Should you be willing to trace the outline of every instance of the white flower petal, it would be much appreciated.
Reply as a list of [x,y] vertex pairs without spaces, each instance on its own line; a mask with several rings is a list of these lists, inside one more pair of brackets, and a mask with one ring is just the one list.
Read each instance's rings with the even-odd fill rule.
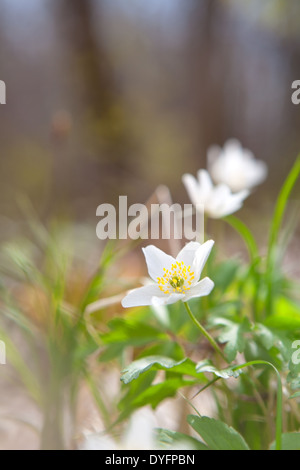
[[231,195],[231,202],[237,204],[242,204],[245,199],[250,195],[250,191],[248,190],[243,190],[239,192]]
[[158,423],[155,417],[154,413],[149,410],[144,408],[137,411],[133,414],[126,430],[122,437],[121,444],[123,449],[128,450],[156,450],[154,435],[155,429]]
[[88,451],[103,450],[109,450],[114,451],[118,450],[118,447],[116,443],[112,438],[107,435],[99,434],[87,434],[82,444],[79,445],[80,450]]
[[240,209],[242,207],[244,199],[249,196],[250,192],[251,191],[245,190],[243,190],[238,193],[232,194],[230,197],[223,206],[219,206],[219,214],[223,214],[218,216],[220,217],[224,217],[233,213]]
[[214,242],[213,240],[208,240],[199,247],[196,252],[193,264],[193,267],[195,275],[195,280],[198,281],[201,275],[201,273],[208,258],[212,249]]
[[216,146],[208,150],[207,157],[208,169],[215,183],[223,183],[229,186],[232,191],[237,192],[246,189],[251,189],[264,181],[267,175],[267,165],[262,161],[256,159],[251,151],[242,147],[241,143],[235,139],[230,139],[224,145],[224,147],[217,152]]
[[201,244],[200,243],[191,241],[192,242],[187,243],[178,254],[175,260],[180,262],[182,261],[184,262],[186,266],[191,266],[194,260],[196,252],[201,246]]
[[163,268],[170,269],[172,264],[175,262],[175,259],[171,256],[165,253],[161,250],[153,245],[150,245],[142,249],[146,260],[148,270],[150,277],[157,282],[157,278],[162,276],[164,272],[163,273]]
[[210,278],[206,277],[193,286],[191,288],[185,296],[184,301],[186,301],[192,298],[205,296],[210,294],[210,293],[214,287],[214,283]]
[[165,294],[162,295],[164,296],[154,297],[152,300],[154,306],[170,305],[171,304],[175,303],[180,300],[182,300],[185,298],[185,294],[177,293],[173,293],[169,295]]
[[197,181],[195,177],[189,174],[184,174],[182,178],[183,183],[190,199],[192,203],[196,206],[197,204],[201,203],[205,204],[204,203],[203,199],[201,202],[201,198],[199,192],[199,186]]
[[[242,202],[249,194],[249,190],[242,191],[236,194],[232,194],[230,187],[227,184],[223,183],[213,186],[209,173],[205,170],[198,170],[198,181],[191,175],[183,175],[183,181],[192,203],[196,206],[198,204],[202,204],[204,212],[213,218],[220,218],[228,215],[236,211],[241,208]],[[223,156],[218,158],[214,164],[214,168],[226,174],[226,165],[223,169],[223,162],[221,165],[220,163]],[[235,147],[235,153],[239,152],[237,144],[232,143],[231,147]],[[217,152],[216,148],[213,152]]]
[[225,154],[230,156],[232,155],[236,155],[240,156],[243,152],[243,149],[241,144],[237,139],[233,138],[231,138],[226,141],[224,145],[224,152]]
[[242,208],[242,203],[239,203],[231,201],[222,207],[220,207],[212,212],[211,215],[212,218],[217,218],[219,219],[227,216],[236,212]]
[[217,186],[213,195],[210,202],[209,209],[209,213],[211,217],[215,218],[219,218],[224,217],[235,212],[241,208],[244,199],[249,196],[250,192],[248,190],[244,190],[237,193],[232,194],[227,186],[222,184]]
[[216,186],[215,187],[213,193],[212,192],[213,198],[216,202],[217,203],[226,201],[231,194],[231,191],[229,187],[225,184],[220,184]]
[[210,194],[213,188],[213,184],[210,176],[207,170],[202,169],[197,172],[197,174],[199,183],[199,187],[201,194],[203,200],[205,200]]
[[152,305],[153,298],[160,298],[161,296],[168,297],[161,292],[157,284],[151,284],[153,285],[142,286],[144,287],[137,288],[129,292],[123,299],[121,303],[124,308],[134,307],[139,306],[147,306]]

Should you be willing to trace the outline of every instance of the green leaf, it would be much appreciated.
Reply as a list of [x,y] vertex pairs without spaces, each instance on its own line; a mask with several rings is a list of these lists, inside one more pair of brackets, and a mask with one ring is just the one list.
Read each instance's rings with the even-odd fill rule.
[[297,392],[290,396],[289,399],[297,398],[300,397],[300,391],[298,392]]
[[265,320],[264,324],[269,327],[286,330],[291,330],[300,329],[300,305],[293,302],[285,297],[279,297],[274,304],[274,309],[272,314]]
[[[276,416],[276,449],[279,450],[281,449],[282,424],[282,384],[280,375],[276,367],[271,363],[266,361],[258,360],[247,362],[246,363],[234,366],[233,366],[235,370],[243,369],[247,367],[256,365],[261,366],[265,366],[266,365],[270,367],[275,371],[277,378],[277,393]],[[200,392],[220,379],[220,377],[217,377],[203,388]],[[194,428],[203,438],[208,443],[207,439],[201,433],[201,428],[199,425],[198,428]],[[208,437],[210,440],[211,436],[208,432]],[[212,429],[208,427],[208,431],[209,429],[212,433]],[[211,420],[211,418],[206,418],[207,420]],[[223,426],[227,426],[223,423],[222,424]],[[198,423],[197,419],[195,423]],[[218,420],[217,423],[221,423]],[[235,434],[237,432],[233,430]],[[198,418],[194,416],[193,418]]]
[[140,347],[148,344],[154,341],[165,340],[170,338],[158,329],[144,322],[142,322],[133,318],[124,319],[116,318],[109,322],[110,331],[101,336],[101,341],[106,347],[100,358],[102,362],[112,359],[120,355],[125,348],[129,346]]
[[237,272],[240,266],[239,261],[230,259],[232,260],[222,262],[215,267],[211,275],[215,283],[215,287],[219,289],[223,292],[226,291],[230,284],[235,280]]
[[193,428],[207,444],[210,450],[250,450],[243,437],[235,430],[233,428],[222,422],[208,417],[200,417],[192,415],[189,415],[187,419],[189,423]]
[[124,319],[120,318],[115,318],[109,322],[109,326],[111,331],[101,336],[102,341],[104,344],[119,343],[126,343],[132,345],[140,345],[140,342],[144,343],[152,340],[153,339],[164,338],[168,337],[165,334],[160,332],[160,330],[144,322],[131,318]]
[[227,379],[232,377],[236,378],[243,372],[240,370],[233,370],[234,366],[229,367],[221,370],[218,369],[212,365],[211,361],[207,360],[198,363],[196,367],[196,371],[200,373],[206,372],[210,372],[221,378]]
[[[298,355],[299,355],[298,350],[300,348],[296,348],[291,350],[291,356],[288,364],[289,372],[288,376],[287,377],[287,381],[289,382],[292,389],[295,390],[300,388],[300,365]],[[298,395],[296,393],[290,398],[294,398]]]
[[161,356],[149,356],[137,360],[131,363],[127,368],[123,370],[121,380],[126,384],[130,383],[133,380],[138,378],[141,374],[150,369],[159,370],[171,371],[182,375],[189,375],[198,379],[201,379],[200,373],[199,375],[196,370],[196,365],[193,361],[188,358],[182,360],[178,362],[170,358]]
[[255,335],[256,335],[263,346],[265,349],[269,350],[275,345],[278,340],[277,336],[268,328],[264,325],[260,324],[256,324],[255,327],[255,331],[254,329]]
[[139,396],[146,390],[150,388],[153,381],[156,375],[157,371],[149,370],[143,374],[136,380],[132,381],[129,385],[126,386],[126,390],[127,392],[124,397],[120,401],[118,406],[121,411],[128,410],[129,414],[133,411],[134,408],[133,404],[135,399]]
[[135,408],[139,408],[144,406],[149,405],[154,409],[166,398],[175,396],[178,389],[187,386],[194,385],[196,380],[185,380],[181,378],[172,378],[160,383],[152,385],[135,398],[131,403],[131,407]]
[[182,433],[160,428],[156,430],[159,444],[167,449],[171,447],[171,449],[174,448],[184,450],[184,449],[191,450],[208,450],[208,447],[202,442],[190,436]]
[[[280,450],[300,450],[300,434],[299,432],[296,432],[292,433],[283,433],[282,436],[282,449]],[[275,442],[273,442],[270,447],[270,450],[275,450]]]
[[241,220],[236,217],[231,215],[232,216],[227,216],[224,220],[230,224],[240,235],[243,239],[248,249],[249,255],[251,260],[253,261],[258,255],[258,249],[257,244],[251,232],[248,228]]
[[218,339],[222,343],[227,343],[225,349],[225,353],[228,359],[228,362],[232,362],[235,358],[238,352],[242,353],[245,349],[246,341],[244,335],[245,333],[250,331],[250,321],[245,317],[241,323],[237,323],[224,318],[215,318],[213,321],[214,324],[224,326],[224,328]]
[[152,382],[155,376],[156,372],[151,370],[143,374],[136,380],[132,381],[129,385],[129,391],[121,401],[119,404],[119,408],[121,412],[117,422],[119,422],[125,419],[137,409],[147,405],[150,405],[154,410],[164,399],[175,396],[178,390],[183,387],[193,385],[195,384],[195,380],[186,380],[179,376],[170,378],[160,383],[152,385]]

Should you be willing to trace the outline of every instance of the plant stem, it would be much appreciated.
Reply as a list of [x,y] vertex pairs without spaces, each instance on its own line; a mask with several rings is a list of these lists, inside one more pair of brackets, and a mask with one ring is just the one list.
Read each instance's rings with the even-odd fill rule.
[[225,356],[220,348],[212,337],[205,329],[195,317],[192,312],[187,302],[183,302],[188,313],[190,317],[193,322],[197,327],[210,343],[217,353],[227,362],[228,362]]

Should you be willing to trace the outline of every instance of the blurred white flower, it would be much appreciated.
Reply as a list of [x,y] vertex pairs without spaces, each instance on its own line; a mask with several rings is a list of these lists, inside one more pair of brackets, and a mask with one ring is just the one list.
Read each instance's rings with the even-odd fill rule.
[[127,428],[119,440],[113,438],[107,435],[95,434],[90,434],[85,436],[85,440],[81,446],[81,450],[155,450],[156,446],[154,436],[154,430],[157,424],[154,414],[149,409],[141,409],[133,414]]
[[[115,451],[120,450],[159,450],[166,447],[160,447],[155,438],[155,429],[158,425],[155,415],[150,409],[144,408],[135,412],[132,416],[127,428],[119,440],[113,438],[102,434],[86,434],[84,441],[80,446],[80,450],[111,450]],[[179,443],[171,449],[186,450],[192,450],[192,447],[188,448],[187,442]]]
[[226,184],[221,184],[214,186],[211,180],[209,173],[205,170],[199,170],[197,174],[198,178],[197,180],[193,175],[187,174],[183,175],[182,179],[191,201],[195,206],[200,205],[202,206],[204,211],[209,217],[216,218],[224,217],[235,212],[240,209],[245,198],[250,194],[248,190],[244,190],[233,194],[230,189]]
[[244,149],[238,140],[234,139],[230,139],[225,144],[223,149],[218,146],[213,146],[209,148],[207,156],[208,170],[215,183],[223,183],[230,187],[231,190],[235,192],[247,189],[251,189],[264,181],[267,175],[267,165],[263,161],[255,159],[253,153],[247,149]]
[[190,242],[178,253],[176,259],[154,246],[151,245],[143,249],[148,269],[149,275],[154,282],[129,292],[122,301],[122,307],[130,307],[152,305],[158,306],[171,304],[181,300],[185,302],[191,298],[205,296],[209,294],[214,286],[213,281],[207,277],[200,280],[201,273],[212,248],[214,243],[211,239],[203,244],[196,242]]

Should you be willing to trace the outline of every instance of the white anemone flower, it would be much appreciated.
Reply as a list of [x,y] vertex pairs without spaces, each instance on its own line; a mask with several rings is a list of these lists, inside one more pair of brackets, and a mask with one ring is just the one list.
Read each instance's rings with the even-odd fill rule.
[[122,301],[122,307],[130,307],[154,305],[156,306],[172,304],[179,300],[185,302],[192,298],[204,296],[208,295],[212,290],[214,286],[213,281],[207,277],[200,280],[201,273],[215,241],[210,240],[202,244],[195,242],[189,242],[179,253],[175,259],[158,248],[152,245],[143,249],[148,269],[149,275],[152,280],[151,284],[135,289],[129,292]]
[[214,186],[208,172],[202,169],[197,172],[198,180],[192,175],[188,174],[184,174],[182,178],[184,184],[191,201],[196,207],[201,206],[207,215],[212,218],[221,218],[233,213],[241,208],[244,200],[251,193],[247,190],[244,190],[237,193],[232,193],[229,187],[225,184],[219,184]]
[[209,148],[207,156],[208,169],[215,183],[223,183],[230,187],[232,191],[236,192],[246,189],[251,189],[261,183],[266,179],[268,171],[266,163],[260,160],[256,159],[251,151],[242,147],[241,143],[235,139],[230,139],[225,144],[223,149],[218,146],[213,146]]

